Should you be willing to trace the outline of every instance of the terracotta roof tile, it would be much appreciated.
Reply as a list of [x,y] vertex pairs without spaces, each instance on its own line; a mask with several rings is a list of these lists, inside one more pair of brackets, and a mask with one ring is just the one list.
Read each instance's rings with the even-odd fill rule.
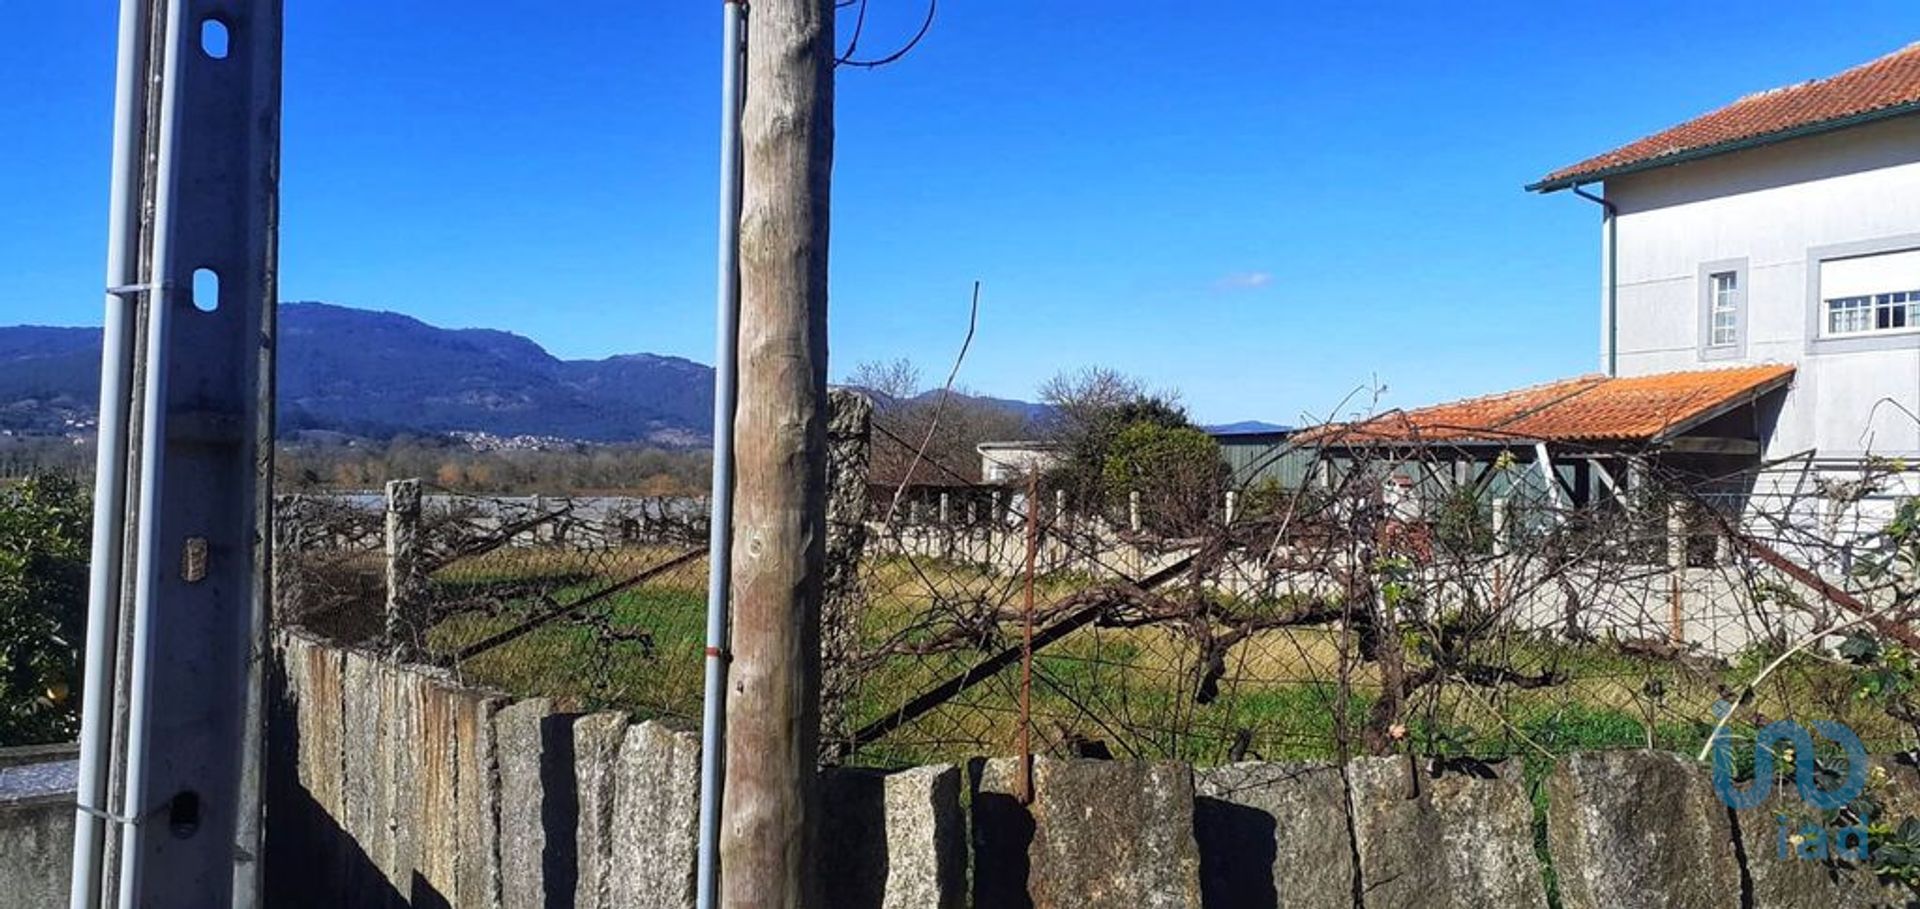
[[1865,116],[1895,114],[1920,108],[1920,42],[1833,76],[1746,96],[1724,107],[1616,149],[1549,173],[1530,189],[1549,190],[1679,160],[1795,135],[1810,128],[1839,127]]
[[1724,406],[1784,385],[1795,372],[1792,366],[1772,365],[1613,378],[1589,375],[1508,392],[1407,411],[1396,411],[1358,422],[1327,427],[1304,434],[1307,441],[1352,444],[1456,444],[1472,442],[1652,442],[1713,415]]

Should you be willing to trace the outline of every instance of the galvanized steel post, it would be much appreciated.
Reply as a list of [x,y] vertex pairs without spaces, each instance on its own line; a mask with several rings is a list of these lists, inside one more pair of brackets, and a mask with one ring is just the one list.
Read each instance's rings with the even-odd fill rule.
[[[103,351],[100,456],[83,745],[89,755],[81,784],[74,867],[74,907],[256,906],[259,898],[260,793],[271,468],[272,388],[280,92],[281,0],[125,0],[122,9],[106,344]],[[118,833],[117,893],[100,859],[110,831]],[[122,589],[131,592],[124,664],[117,656]],[[118,760],[126,767],[117,800],[109,791],[108,767]],[[114,739],[114,708],[126,711],[125,738]],[[125,679],[126,703],[115,705],[116,679]],[[127,414],[141,414],[137,435]]]
[[729,605],[732,537],[733,443],[738,365],[739,271],[742,156],[739,130],[744,91],[743,67],[747,32],[745,0],[727,0],[723,5],[723,36],[722,93],[713,454],[710,508],[708,603],[706,637],[697,862],[696,907],[710,909],[716,905],[720,819],[725,760],[726,663],[730,636]]
[[129,431],[133,375],[133,338],[140,294],[138,290],[143,198],[142,164],[145,133],[149,12],[143,0],[123,0],[120,10],[107,246],[106,289],[95,471],[89,593],[71,889],[72,909],[94,909],[100,904],[107,829],[109,755],[112,745],[111,697],[116,680],[115,658],[119,640]]

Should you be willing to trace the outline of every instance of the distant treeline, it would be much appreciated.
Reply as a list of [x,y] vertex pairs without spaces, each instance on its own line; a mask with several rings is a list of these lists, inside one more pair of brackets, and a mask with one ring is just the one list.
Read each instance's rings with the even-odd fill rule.
[[[578,445],[540,450],[475,450],[461,442],[439,438],[403,436],[390,440],[281,441],[276,454],[276,490],[283,492],[379,489],[387,480],[418,477],[451,490],[493,494],[622,493],[647,496],[705,495],[709,485],[710,454],[704,450],[669,450],[637,445]],[[47,473],[83,479],[91,475],[94,443],[61,438],[0,436],[0,481]]]
[[30,436],[0,435],[0,480],[15,480],[35,475],[52,474],[76,478],[91,475],[94,445],[90,438],[85,440],[48,436]]
[[419,477],[446,489],[475,493],[504,494],[622,493],[645,496],[704,495],[708,488],[711,457],[707,451],[668,450],[636,445],[577,445],[561,449],[476,451],[462,443],[402,436],[388,442],[323,443],[281,442],[276,457],[276,489],[282,492],[380,488],[387,480]]

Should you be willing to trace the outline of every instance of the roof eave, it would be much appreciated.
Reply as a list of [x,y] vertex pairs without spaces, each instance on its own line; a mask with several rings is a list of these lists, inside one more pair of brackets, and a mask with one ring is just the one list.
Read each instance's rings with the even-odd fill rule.
[[1656,156],[1629,163],[1570,174],[1556,178],[1544,179],[1525,186],[1525,190],[1544,194],[1628,174],[1640,172],[1851,127],[1920,111],[1920,99],[1905,103],[1791,128]]
[[1797,375],[1797,369],[1788,369],[1776,377],[1755,385],[1713,406],[1692,415],[1685,420],[1677,422],[1654,434],[1649,441],[1655,444],[1666,444],[1700,426],[1741,407],[1752,404],[1771,393],[1789,385]]

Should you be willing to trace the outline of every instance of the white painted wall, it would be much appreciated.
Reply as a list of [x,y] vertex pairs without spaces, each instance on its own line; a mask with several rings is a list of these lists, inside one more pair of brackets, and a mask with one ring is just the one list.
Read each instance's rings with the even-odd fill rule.
[[[1816,341],[1809,256],[1834,245],[1891,242],[1920,250],[1920,116],[1905,117],[1616,178],[1606,184],[1606,195],[1619,209],[1619,370],[1623,376],[1747,363],[1792,363],[1800,367],[1765,454],[1772,458],[1816,448],[1824,457],[1854,458],[1866,453],[1913,458],[1920,453],[1920,376],[1920,330],[1875,342],[1876,350],[1842,349]],[[1704,264],[1745,259],[1745,347],[1740,357],[1703,357],[1701,347]],[[1876,267],[1898,270],[1907,263],[1887,260]]]
[[1024,477],[1029,473],[1048,470],[1060,464],[1061,456],[1058,447],[1045,442],[990,442],[981,444],[976,449],[982,459],[982,481],[989,483],[1006,482]]

